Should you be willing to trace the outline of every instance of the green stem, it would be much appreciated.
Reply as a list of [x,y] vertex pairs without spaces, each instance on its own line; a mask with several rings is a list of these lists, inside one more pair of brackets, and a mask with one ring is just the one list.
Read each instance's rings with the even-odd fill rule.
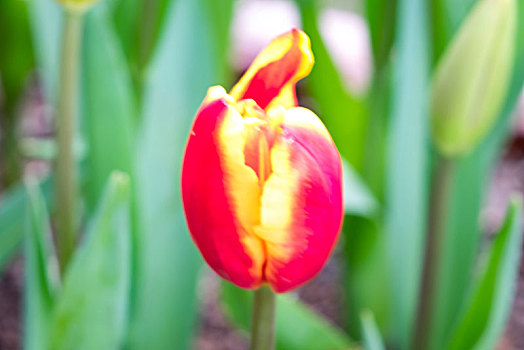
[[251,350],[273,350],[275,347],[275,338],[274,334],[275,330],[275,295],[268,286],[264,286],[253,292],[254,294],[251,334]]
[[57,113],[57,142],[58,152],[56,162],[56,172],[55,195],[57,211],[57,248],[61,270],[64,271],[74,250],[76,239],[76,210],[77,188],[77,172],[73,148],[73,144],[75,129],[75,117],[78,107],[77,98],[78,94],[79,69],[82,33],[83,12],[70,9],[65,9],[65,21],[63,29],[62,48],[62,53],[60,65],[60,82]]
[[412,349],[423,350],[429,348],[429,336],[431,333],[436,291],[436,283],[438,276],[438,269],[440,264],[442,245],[445,234],[447,208],[452,187],[452,183],[454,171],[454,161],[449,159],[439,158],[437,161],[436,169],[431,188],[431,193],[428,218],[427,236],[421,287],[413,340]]

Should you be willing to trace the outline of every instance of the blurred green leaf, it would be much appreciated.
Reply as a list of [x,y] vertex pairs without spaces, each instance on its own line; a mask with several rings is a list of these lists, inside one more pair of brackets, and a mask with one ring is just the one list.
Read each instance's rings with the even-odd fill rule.
[[151,65],[143,99],[143,123],[138,140],[137,169],[138,206],[141,226],[137,240],[137,264],[135,309],[129,341],[129,349],[145,349],[188,348],[194,327],[196,302],[195,287],[201,263],[201,259],[187,231],[180,196],[180,171],[183,152],[193,117],[209,86],[217,83],[220,60],[215,55],[213,41],[215,37],[229,35],[217,30],[208,19],[203,0],[177,0],[169,11],[166,20],[166,27]]
[[[2,193],[0,200],[0,272],[4,269],[6,264],[9,263],[23,239],[24,233],[24,228],[25,216],[28,200],[27,192],[23,184],[19,184]],[[50,191],[50,181],[45,181],[43,185],[43,191],[47,197]]]
[[139,13],[135,36],[138,40],[136,41],[137,45],[137,57],[139,68],[145,67],[154,53],[158,42],[160,40],[165,21],[170,19],[168,10],[172,8],[177,0],[146,0],[140,2],[141,7]]
[[492,349],[502,332],[511,308],[517,280],[522,244],[522,205],[520,199],[514,201],[509,209],[505,222],[496,238],[490,253],[488,263],[471,298],[451,341],[450,349]]
[[20,116],[21,96],[24,88],[27,84],[29,74],[33,67],[33,53],[30,38],[27,5],[26,1],[8,0],[2,0],[0,4],[0,47],[0,111],[2,115],[0,119],[0,129],[2,133],[0,140],[0,161],[3,169],[0,173],[0,184],[7,187],[19,179],[20,159],[17,152],[17,143],[18,131],[16,119]]
[[446,25],[448,28],[448,33],[452,34],[456,32],[463,20],[477,1],[478,0],[463,0],[459,1],[451,0],[441,0],[445,11],[445,15]]
[[25,188],[19,184],[8,190],[3,193],[0,202],[0,269],[3,269],[7,263],[9,263],[19,245],[22,241],[23,237],[24,215],[27,204],[27,194]]
[[450,34],[449,32],[450,30],[447,19],[446,7],[445,0],[433,0],[429,1],[430,7],[431,36],[433,45],[432,49],[432,53],[433,63],[436,63],[444,51],[449,40]]
[[383,341],[377,326],[372,311],[366,310],[361,313],[361,324],[363,336],[365,350],[384,350],[385,348]]
[[371,38],[371,45],[374,63],[374,69],[371,85],[366,100],[368,115],[367,126],[365,132],[365,142],[363,160],[363,169],[362,173],[367,183],[380,201],[384,201],[385,184],[387,137],[388,118],[390,113],[391,85],[391,53],[397,29],[398,0],[367,0],[364,5]]
[[106,189],[95,214],[87,229],[85,240],[76,252],[64,278],[63,290],[57,297],[50,327],[50,348],[58,350],[63,349],[90,349],[110,350],[120,348],[123,344],[128,318],[128,312],[130,277],[130,224],[129,209],[130,187],[129,177],[123,173],[115,172],[110,175]]
[[504,107],[495,125],[488,136],[472,154],[458,161],[452,192],[452,197],[447,216],[448,220],[443,246],[443,263],[440,269],[436,303],[439,307],[435,308],[435,315],[432,341],[436,349],[440,348],[441,341],[449,337],[453,326],[458,321],[459,313],[464,304],[467,291],[470,287],[473,268],[477,254],[481,232],[479,224],[479,217],[488,184],[489,176],[503,145],[524,80],[524,19],[524,2],[518,1],[518,24],[514,66],[511,83]]
[[62,17],[61,9],[56,1],[52,0],[33,0],[29,2],[30,10],[30,18],[33,43],[38,68],[43,81],[44,91],[47,102],[53,104],[57,93],[58,75],[61,49],[60,42],[61,37]]
[[354,215],[370,217],[377,213],[378,207],[378,203],[371,192],[364,183],[359,174],[355,171],[351,165],[343,160],[344,197],[345,213]]
[[218,1],[214,0],[204,0],[204,10],[207,18],[210,24],[210,30],[218,34],[219,35],[214,35],[212,42],[214,54],[217,60],[217,79],[224,86],[229,87],[231,83],[231,68],[229,64],[230,57],[228,54],[230,45],[230,25],[232,21],[233,13],[233,6],[236,0],[222,0]]
[[1,83],[3,90],[3,103],[6,104],[8,115],[11,113],[28,74],[33,67],[33,54],[30,37],[30,31],[28,17],[27,3],[23,1],[11,0],[4,0],[0,2],[0,36],[2,39],[0,42],[0,69]]
[[398,0],[368,0],[366,3],[366,13],[371,36],[371,44],[373,53],[375,68],[378,71],[382,70],[389,60],[390,53],[395,37],[395,32],[398,28],[396,23],[397,15],[397,8]]
[[344,289],[346,297],[346,326],[351,337],[356,340],[362,340],[361,315],[362,310],[372,310],[379,327],[384,329],[389,311],[390,296],[388,257],[385,250],[386,236],[383,232],[383,225],[380,212],[376,216],[364,217],[356,215],[346,215],[344,221],[342,232],[343,236],[342,242],[344,249]]
[[135,54],[134,50],[136,43],[136,36],[138,21],[138,16],[140,13],[142,1],[138,0],[115,0],[111,3],[112,15],[116,33],[120,42],[120,46],[121,46],[130,66],[131,66],[134,53]]
[[133,167],[133,163],[136,111],[132,83],[125,59],[119,43],[110,22],[105,6],[98,6],[87,16],[85,25],[83,65],[84,101],[83,105],[85,133],[88,147],[86,184],[84,194],[90,209],[94,207],[103,190],[109,175],[113,170],[119,170],[131,174]]
[[133,80],[139,101],[143,92],[144,84],[147,79],[148,69],[157,49],[160,40],[168,23],[167,24],[168,12],[177,0],[114,0],[112,4],[112,12],[117,34],[133,74]]
[[350,95],[344,87],[344,83],[333,62],[324,44],[317,25],[318,2],[313,0],[297,0],[301,12],[304,29],[311,39],[311,46],[315,59],[315,65],[307,80],[307,86],[312,96],[318,104],[319,114],[329,130],[336,144],[344,158],[350,162],[356,170],[360,172],[362,168],[364,140],[367,116],[364,102]]
[[417,304],[425,229],[426,215],[428,147],[429,142],[428,129],[428,110],[429,60],[428,53],[430,45],[427,29],[426,3],[418,0],[400,0],[396,36],[396,58],[394,69],[391,118],[390,122],[387,172],[386,213],[386,244],[387,248],[390,285],[389,289],[391,310],[390,324],[393,341],[402,349],[408,348],[412,330],[415,309]]
[[54,250],[52,239],[52,233],[47,210],[45,200],[37,184],[28,181],[27,185],[28,205],[24,254],[25,255],[24,274],[24,349],[29,350],[47,349],[47,341],[54,299],[59,287],[59,277],[58,262]]
[[[276,302],[276,349],[282,350],[287,349],[291,350],[298,349],[349,349],[356,348],[356,345],[340,330],[308,308],[298,300],[292,294],[278,294]],[[222,285],[222,296],[223,308],[229,319],[241,328],[249,331],[251,322],[252,292],[241,289],[225,281]]]

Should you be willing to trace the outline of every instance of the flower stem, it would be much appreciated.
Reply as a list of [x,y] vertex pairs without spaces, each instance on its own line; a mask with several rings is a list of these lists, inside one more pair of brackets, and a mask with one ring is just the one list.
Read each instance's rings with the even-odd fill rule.
[[452,187],[452,183],[454,172],[454,162],[453,160],[440,157],[437,161],[436,170],[432,183],[428,219],[427,236],[421,287],[413,340],[412,349],[423,350],[428,348],[429,336],[431,332],[436,291],[436,281],[438,277],[438,269],[440,264],[442,249],[442,245],[445,234],[446,224],[446,214]]
[[275,330],[275,295],[268,286],[264,286],[253,292],[254,294],[251,334],[251,350],[273,350],[275,347],[275,338],[274,334]]
[[77,97],[78,93],[79,67],[82,34],[83,12],[70,9],[65,9],[65,21],[63,29],[62,48],[62,53],[60,65],[60,82],[57,113],[57,144],[58,150],[56,164],[55,196],[57,211],[57,248],[61,271],[65,271],[68,262],[74,250],[76,239],[76,219],[77,181],[77,171],[74,157],[73,144],[75,129],[75,117],[78,107]]

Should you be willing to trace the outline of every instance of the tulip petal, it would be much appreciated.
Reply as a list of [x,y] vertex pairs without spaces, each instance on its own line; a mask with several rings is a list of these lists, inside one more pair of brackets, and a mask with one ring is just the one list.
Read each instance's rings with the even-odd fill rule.
[[182,196],[189,230],[197,246],[208,264],[222,277],[244,288],[257,288],[263,280],[262,271],[265,258],[262,241],[250,232],[250,228],[259,221],[259,192],[258,179],[254,171],[244,163],[243,149],[246,135],[244,121],[238,112],[229,105],[227,97],[219,98],[220,94],[216,94],[216,88],[212,88],[198,113],[191,131],[187,146],[182,169]]
[[313,60],[309,39],[305,33],[298,29],[294,29],[289,32],[283,34],[272,41],[257,57],[241,79],[233,88],[230,95],[237,101],[244,99],[254,99],[260,107],[264,109],[269,106],[274,99],[278,97],[278,103],[282,106],[287,108],[297,106],[297,102],[295,94],[295,85],[297,81],[308,75],[312,68]]
[[267,254],[265,278],[276,292],[284,292],[294,288],[314,277],[321,270],[334,246],[342,223],[343,209],[342,205],[341,160],[334,143],[320,120],[309,110],[302,108],[294,108],[287,111],[282,127],[282,133],[271,150],[272,173],[265,184],[261,199],[261,224],[256,230],[257,235],[265,241]]

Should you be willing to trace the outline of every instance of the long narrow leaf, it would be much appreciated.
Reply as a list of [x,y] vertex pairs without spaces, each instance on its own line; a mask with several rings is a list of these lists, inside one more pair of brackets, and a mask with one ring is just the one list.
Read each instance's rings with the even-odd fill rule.
[[401,0],[399,4],[398,22],[396,41],[397,56],[394,71],[391,124],[389,137],[388,176],[386,198],[387,211],[386,222],[388,255],[390,268],[392,320],[391,324],[394,334],[394,339],[402,349],[407,348],[410,338],[417,298],[424,240],[427,188],[428,106],[429,60],[428,53],[429,49],[426,14],[426,2],[417,0]]
[[343,171],[344,193],[344,199],[345,213],[359,216],[370,217],[374,216],[378,210],[378,202],[373,195],[359,175],[352,166],[343,160]]
[[0,4],[0,36],[2,39],[0,42],[0,75],[2,78],[2,88],[3,96],[2,105],[8,115],[3,117],[13,118],[13,111],[24,83],[28,74],[33,67],[33,52],[30,39],[30,30],[28,18],[28,8],[27,3],[16,1],[2,1]]
[[25,257],[24,274],[24,350],[38,350],[46,347],[54,299],[57,292],[59,280],[58,263],[53,249],[51,227],[44,197],[37,184],[28,181],[27,192],[29,197],[27,214],[24,256]]
[[364,345],[364,349],[369,350],[384,350],[385,348],[384,344],[377,326],[372,312],[368,311],[361,312],[361,321],[363,332]]
[[[0,273],[14,255],[19,246],[23,240],[25,215],[28,201],[27,191],[22,184],[18,184],[1,195],[0,202]],[[48,197],[50,190],[50,181],[46,180],[42,185],[45,196]]]
[[35,54],[40,74],[43,79],[44,90],[46,99],[49,103],[54,103],[56,96],[56,92],[58,81],[59,61],[61,49],[60,45],[62,21],[62,15],[58,2],[51,0],[35,0],[30,2],[30,19],[32,32],[33,44],[35,48]]
[[89,207],[93,208],[103,190],[110,173],[116,169],[130,174],[133,169],[132,162],[135,148],[134,141],[136,113],[132,82],[123,53],[107,15],[105,6],[97,6],[89,15],[86,21],[85,26],[83,66],[84,98],[83,108],[84,112],[84,124],[88,149],[86,189],[85,194]]
[[395,32],[397,28],[396,21],[398,0],[368,0],[366,3],[366,13],[370,30],[372,47],[375,65],[375,69],[378,71],[382,70],[388,61],[395,36]]
[[451,341],[450,349],[492,349],[501,333],[508,317],[512,302],[518,276],[522,243],[522,205],[520,199],[513,202],[509,210],[504,224],[497,236],[492,248],[487,266],[479,281],[479,285],[472,297],[471,301],[462,318]]
[[130,217],[129,212],[130,184],[128,175],[116,172],[111,175],[103,197],[87,230],[85,240],[76,252],[64,278],[63,290],[57,297],[49,334],[49,348],[59,350],[72,349],[90,349],[110,350],[122,347],[128,322],[128,313],[130,278]]
[[129,342],[130,349],[159,349],[174,348],[181,349],[189,347],[195,319],[195,288],[201,260],[187,232],[180,199],[180,170],[183,152],[192,119],[209,86],[217,82],[219,64],[222,60],[215,57],[212,41],[215,36],[227,35],[216,30],[207,18],[203,0],[177,0],[168,13],[167,26],[153,60],[145,91],[141,132],[138,142],[137,171],[138,203],[142,224],[137,240],[137,265],[135,310]]

